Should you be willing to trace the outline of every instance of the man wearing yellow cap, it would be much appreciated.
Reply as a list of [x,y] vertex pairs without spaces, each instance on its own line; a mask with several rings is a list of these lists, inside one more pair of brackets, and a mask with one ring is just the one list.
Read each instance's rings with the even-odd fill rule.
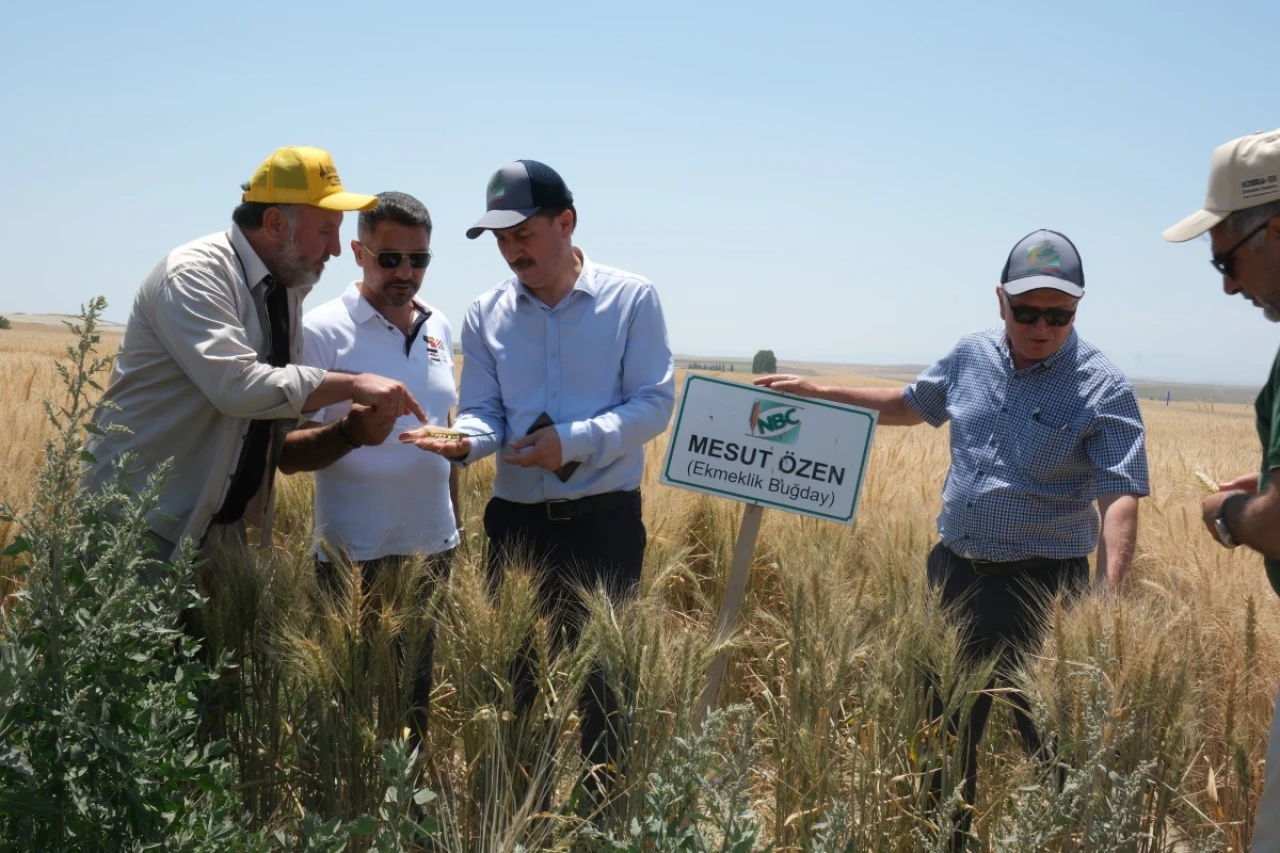
[[345,192],[328,152],[308,147],[284,147],[267,159],[246,185],[230,229],[190,242],[170,252],[145,278],[135,298],[104,399],[115,406],[98,412],[90,450],[99,461],[85,474],[85,487],[96,490],[113,476],[111,458],[126,451],[136,456],[127,484],[141,491],[148,475],[167,459],[174,462],[149,527],[161,559],[176,559],[181,541],[189,538],[212,553],[220,546],[244,546],[246,519],[261,527],[263,545],[270,541],[273,476],[286,433],[303,414],[349,399],[356,404],[345,428],[354,441],[372,441],[364,432],[378,411],[424,415],[404,385],[372,374],[338,373],[302,366],[301,304],[331,257],[340,255],[339,232],[344,213],[375,206],[377,197]]
[[[1280,322],[1280,130],[1237,138],[1218,147],[1212,157],[1208,192],[1204,207],[1163,233],[1172,242],[1185,242],[1208,233],[1211,239],[1212,265],[1221,276],[1226,295],[1240,295],[1262,310],[1271,322]],[[1280,487],[1276,478],[1280,468],[1280,353],[1256,402],[1256,423],[1262,446],[1261,469],[1221,484],[1218,491],[1203,499],[1202,518],[1210,534],[1226,549],[1243,545],[1261,554],[1271,585],[1280,595]],[[1258,808],[1251,849],[1256,853],[1280,853],[1280,711],[1273,716],[1265,768],[1265,786]]]

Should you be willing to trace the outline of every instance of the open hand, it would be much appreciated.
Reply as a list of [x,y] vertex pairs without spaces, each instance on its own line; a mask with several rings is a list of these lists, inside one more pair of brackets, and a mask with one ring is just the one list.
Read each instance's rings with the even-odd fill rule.
[[552,425],[515,440],[511,444],[512,451],[504,455],[504,461],[520,467],[540,467],[554,472],[562,466],[562,447],[557,430]]
[[753,384],[781,392],[807,397],[815,396],[818,392],[818,387],[811,382],[798,376],[785,374],[764,376],[754,380]]
[[431,434],[435,428],[428,425],[417,429],[400,433],[398,440],[404,443],[411,443],[420,449],[435,453],[451,460],[460,460],[466,457],[471,452],[471,440],[467,438],[450,438]]

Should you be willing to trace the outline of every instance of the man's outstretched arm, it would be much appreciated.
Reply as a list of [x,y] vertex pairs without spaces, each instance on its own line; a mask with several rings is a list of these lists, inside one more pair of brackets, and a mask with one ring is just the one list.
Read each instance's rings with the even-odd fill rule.
[[907,402],[901,388],[828,386],[818,385],[802,377],[790,375],[769,375],[754,380],[755,385],[790,394],[852,405],[880,412],[879,424],[889,426],[913,426],[925,422]]

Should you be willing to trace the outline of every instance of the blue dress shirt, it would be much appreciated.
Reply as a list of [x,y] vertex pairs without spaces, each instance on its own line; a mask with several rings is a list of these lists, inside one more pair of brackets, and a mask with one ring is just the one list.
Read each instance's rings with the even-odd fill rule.
[[568,499],[640,487],[646,443],[666,430],[674,404],[674,368],[661,307],[654,288],[645,278],[593,263],[582,255],[582,269],[573,289],[552,309],[513,277],[476,299],[467,311],[461,335],[463,362],[456,429],[476,435],[465,465],[508,447],[511,441],[524,435],[543,411],[554,421],[561,442],[563,462],[578,461],[581,466],[563,484],[553,472],[538,467],[522,468],[498,458],[494,496],[523,504]]
[[926,422],[936,427],[950,420],[951,465],[943,491],[943,509],[937,525],[944,544],[963,556],[990,561],[1014,561],[1032,557],[1073,558],[1089,555],[1097,544],[1100,522],[1092,502],[1100,495],[1149,495],[1145,432],[1135,391],[1125,376],[1105,355],[1072,332],[1062,348],[1051,357],[1024,369],[1015,369],[1003,326],[964,337],[956,348],[904,390],[905,401]]

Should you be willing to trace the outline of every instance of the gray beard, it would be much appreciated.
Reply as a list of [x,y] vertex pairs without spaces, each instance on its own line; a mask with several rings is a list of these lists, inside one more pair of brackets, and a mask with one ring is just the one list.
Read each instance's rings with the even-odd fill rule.
[[315,286],[321,276],[313,271],[309,263],[302,256],[297,244],[295,225],[291,221],[285,244],[274,261],[272,272],[276,279],[287,288]]
[[275,275],[276,279],[287,288],[309,287],[315,285],[321,276],[314,272],[305,262],[299,266],[286,263],[277,262],[277,271]]

